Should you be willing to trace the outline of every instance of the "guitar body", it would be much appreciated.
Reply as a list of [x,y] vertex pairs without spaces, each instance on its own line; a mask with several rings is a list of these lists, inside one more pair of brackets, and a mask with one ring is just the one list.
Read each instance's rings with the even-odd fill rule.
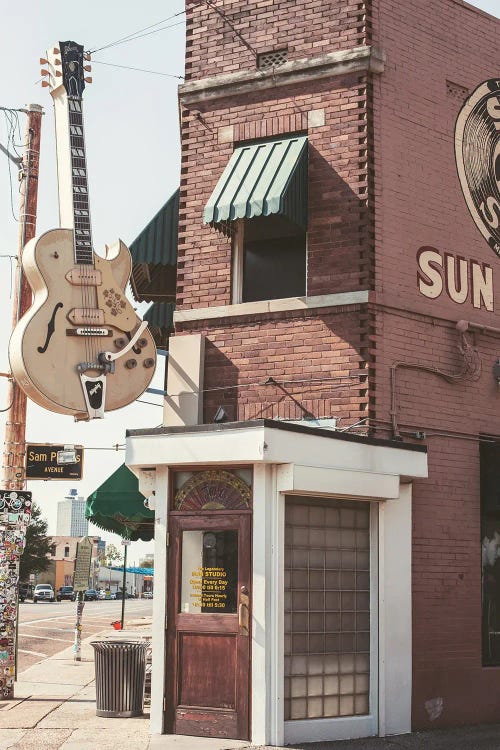
[[[31,240],[23,251],[23,269],[34,295],[33,304],[15,327],[9,345],[9,358],[13,376],[29,398],[48,410],[84,419],[91,418],[83,387],[81,373],[91,378],[101,377],[104,371],[98,367],[101,352],[120,353],[138,330],[141,322],[124,293],[130,276],[132,261],[127,247],[120,241],[108,252],[105,259],[93,253],[93,264],[75,265],[73,229],[55,229]],[[129,351],[116,358],[105,373],[105,411],[111,411],[126,406],[142,394],[151,381],[156,366],[156,347],[147,327]]]

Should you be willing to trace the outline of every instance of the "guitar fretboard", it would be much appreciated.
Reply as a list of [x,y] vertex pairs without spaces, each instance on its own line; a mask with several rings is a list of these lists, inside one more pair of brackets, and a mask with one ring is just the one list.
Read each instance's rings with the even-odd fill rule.
[[81,99],[68,98],[68,103],[72,182],[72,190],[74,225],[74,240],[75,260],[76,264],[93,264],[93,251],[88,190],[87,172]]

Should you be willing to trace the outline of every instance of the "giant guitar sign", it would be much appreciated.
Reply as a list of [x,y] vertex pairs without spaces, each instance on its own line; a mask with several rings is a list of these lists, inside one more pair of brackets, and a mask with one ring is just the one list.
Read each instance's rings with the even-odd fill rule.
[[[85,85],[84,49],[80,44],[63,41],[47,55],[47,79],[55,102],[60,201],[66,200],[69,210],[60,212],[70,227],[52,230],[28,242],[23,253],[23,269],[34,295],[33,304],[14,329],[9,346],[9,357],[13,376],[28,397],[46,409],[85,420],[104,417],[104,412],[120,408],[134,401],[149,386],[156,364],[156,348],[146,323],[139,319],[125,294],[132,267],[130,252],[120,240],[102,257],[94,252],[92,241],[82,107],[82,96]],[[68,168],[65,173],[60,165],[66,157]],[[64,173],[68,175],[69,185],[62,185]]]

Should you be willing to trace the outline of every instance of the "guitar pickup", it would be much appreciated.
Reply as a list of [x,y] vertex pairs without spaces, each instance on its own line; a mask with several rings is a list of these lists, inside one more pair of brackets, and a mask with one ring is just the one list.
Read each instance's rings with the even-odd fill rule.
[[74,337],[110,337],[113,335],[113,331],[111,329],[98,327],[86,326],[88,327],[81,327],[66,329],[66,335]]
[[77,286],[97,286],[102,285],[102,275],[100,270],[85,265],[83,268],[73,268],[67,273],[65,278],[69,281],[70,284]]
[[101,308],[73,308],[68,314],[68,320],[74,325],[84,327],[101,326],[105,323],[104,312]]

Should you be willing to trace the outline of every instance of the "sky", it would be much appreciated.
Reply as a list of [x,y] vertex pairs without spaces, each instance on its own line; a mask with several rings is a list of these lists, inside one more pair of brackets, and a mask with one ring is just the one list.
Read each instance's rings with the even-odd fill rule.
[[[40,57],[60,41],[73,40],[94,51],[143,29],[144,36],[92,54],[92,85],[86,87],[83,101],[94,248],[98,251],[119,238],[129,245],[179,185],[180,153],[177,90],[184,68],[184,0],[89,0],[80,6],[63,0],[54,0],[49,4],[28,0],[24,3],[0,0],[1,19],[0,40],[4,63],[0,83],[0,107],[21,108],[32,102],[44,106],[41,152],[37,233],[58,227],[58,205],[53,111],[50,93],[40,85]],[[71,417],[59,416],[28,403],[26,439],[30,442],[83,445],[85,449],[84,474],[81,482],[49,481],[30,481],[28,487],[48,522],[50,535],[56,532],[57,503],[74,487],[86,498],[124,461],[125,429],[158,426],[162,418],[161,397],[146,393],[140,401],[89,423],[74,423]],[[15,167],[0,153],[0,256],[13,256],[17,253],[18,184]],[[0,257],[0,320],[11,322],[14,260]],[[8,372],[9,325],[0,325],[0,372]],[[152,543],[135,542],[129,549],[129,560],[136,563],[145,553],[154,551]],[[469,3],[500,17],[500,0],[480,0]],[[8,407],[5,378],[0,377],[0,410]],[[119,546],[120,538],[92,527],[89,532],[98,534]],[[0,144],[7,146],[7,128],[0,111]],[[151,386],[162,388],[164,357]],[[24,140],[24,117],[20,115],[21,133],[15,138],[18,144]],[[6,412],[0,412],[0,441],[3,437]],[[142,315],[148,305],[140,305],[137,311]],[[128,68],[140,68],[155,72],[140,72]],[[500,71],[492,69],[491,76],[498,76]]]
[[[184,0],[148,0],[145,4],[126,0],[89,0],[81,6],[59,0],[46,5],[29,0],[25,3],[0,0],[1,17],[0,44],[5,56],[0,86],[0,107],[21,108],[32,102],[44,107],[42,131],[37,233],[58,227],[58,203],[53,108],[49,88],[41,88],[39,58],[59,41],[70,40],[83,44],[86,49],[96,49],[167,18],[164,23],[146,30],[157,32],[94,54],[92,62],[92,84],[86,87],[83,101],[94,247],[97,252],[120,237],[129,245],[179,185],[180,148],[179,143],[177,92],[179,78],[140,72],[97,63],[104,62],[182,76],[184,69]],[[75,423],[71,417],[54,414],[28,402],[26,438],[30,442],[84,445],[84,473],[82,481],[29,481],[27,488],[41,507],[52,535],[56,533],[57,504],[74,487],[86,498],[124,461],[124,451],[112,449],[117,444],[124,447],[126,428],[156,427],[162,420],[161,397],[145,393],[140,402],[107,414],[103,420]],[[16,255],[17,247],[18,186],[16,168],[12,163],[12,206],[8,161],[0,152],[0,255]],[[0,320],[11,321],[11,260],[0,257]],[[8,372],[8,325],[0,325],[0,372]],[[134,542],[129,549],[129,560],[136,563],[145,553],[153,551],[153,543]],[[151,386],[162,388],[165,357],[159,357],[159,369]],[[120,546],[120,538],[91,526],[89,530]],[[0,409],[7,407],[6,380],[0,377]],[[0,144],[7,146],[7,129],[0,111]],[[3,445],[5,413],[0,413],[0,439]],[[21,133],[15,141],[23,143],[25,118],[20,115]],[[142,315],[149,305],[140,305],[138,311]]]

